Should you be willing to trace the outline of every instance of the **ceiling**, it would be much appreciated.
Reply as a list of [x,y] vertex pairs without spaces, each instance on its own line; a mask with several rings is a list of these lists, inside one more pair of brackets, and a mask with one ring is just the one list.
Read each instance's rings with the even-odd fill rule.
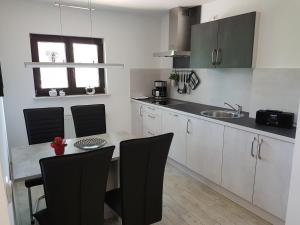
[[[210,1],[214,1],[212,0],[92,0],[92,3],[93,7],[102,7],[100,6],[107,7],[121,8],[130,9],[153,10],[166,10],[180,6],[193,6],[200,5],[204,3]],[[88,5],[88,0],[61,0],[62,3],[69,4],[73,4],[77,5],[84,6]],[[50,2],[52,3],[60,1],[58,0],[40,0],[43,1]]]

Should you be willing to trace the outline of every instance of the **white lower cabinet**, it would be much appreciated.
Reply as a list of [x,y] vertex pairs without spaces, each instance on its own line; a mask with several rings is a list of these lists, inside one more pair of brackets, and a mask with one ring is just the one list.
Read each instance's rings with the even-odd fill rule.
[[169,157],[174,160],[183,165],[186,165],[186,135],[187,123],[188,119],[184,116],[179,114],[168,111],[164,111],[162,114],[162,132],[164,133],[173,132],[174,136],[172,142],[169,153]]
[[286,142],[281,141],[267,137],[263,136],[259,136],[259,142],[261,143],[260,150],[257,161],[254,191],[253,204],[259,207],[284,220],[285,220],[289,189],[291,170],[293,154],[293,144]]
[[131,120],[132,134],[137,137],[143,137],[143,116],[142,112],[143,108],[143,105],[135,102],[132,102],[131,111]]
[[225,127],[224,138],[222,177],[222,186],[237,195],[279,218],[285,220],[288,197],[294,144],[282,141],[268,137],[228,127]]
[[225,127],[224,136],[223,158],[222,175],[222,186],[230,191],[243,198],[252,203],[253,189],[254,183],[256,162],[257,146],[258,135],[256,134],[228,127]]
[[132,131],[134,135],[148,137],[154,136],[163,133],[173,132],[174,134],[169,154],[170,158],[208,179],[264,210],[285,221],[289,189],[294,144],[286,142],[238,129],[179,114],[175,112],[137,103],[132,103]]
[[143,129],[143,133],[145,137],[153,136],[161,134],[162,130],[162,111],[158,108],[154,107],[144,106],[143,109]]
[[221,183],[222,156],[224,126],[199,119],[193,118],[188,118],[187,137],[187,167],[192,170],[210,180],[217,184]]

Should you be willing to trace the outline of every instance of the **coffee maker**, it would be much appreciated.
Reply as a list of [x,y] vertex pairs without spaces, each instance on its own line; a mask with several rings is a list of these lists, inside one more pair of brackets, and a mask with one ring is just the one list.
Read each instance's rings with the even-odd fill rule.
[[155,89],[152,90],[152,95],[155,99],[156,100],[165,100],[167,97],[167,81],[157,80],[158,81],[154,81],[154,85]]

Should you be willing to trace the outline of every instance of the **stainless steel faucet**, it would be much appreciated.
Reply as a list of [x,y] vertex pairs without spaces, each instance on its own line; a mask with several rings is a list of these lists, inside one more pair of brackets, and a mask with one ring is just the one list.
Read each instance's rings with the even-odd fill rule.
[[230,107],[230,108],[234,110],[236,115],[240,116],[242,111],[242,106],[237,104],[236,103],[237,108],[234,107],[230,104],[226,102],[223,104],[226,105]]

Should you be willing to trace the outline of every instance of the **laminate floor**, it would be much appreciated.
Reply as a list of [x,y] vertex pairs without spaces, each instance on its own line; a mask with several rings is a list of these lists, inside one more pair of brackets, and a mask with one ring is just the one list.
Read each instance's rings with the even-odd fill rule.
[[[174,167],[168,164],[166,168],[164,188],[163,205],[163,220],[155,225],[271,225],[267,222],[218,193],[208,187],[195,179],[183,173]],[[105,225],[121,225],[121,221],[109,211],[106,215]],[[20,223],[23,225],[28,223]],[[24,216],[29,217],[23,214],[22,217]],[[24,220],[28,221],[26,217]]]

